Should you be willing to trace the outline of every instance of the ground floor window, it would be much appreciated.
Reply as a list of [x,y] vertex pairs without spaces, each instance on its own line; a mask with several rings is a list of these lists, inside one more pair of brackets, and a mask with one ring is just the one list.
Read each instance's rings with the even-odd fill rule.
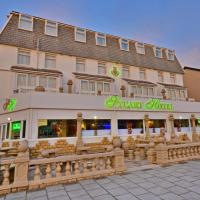
[[74,137],[76,136],[77,122],[75,119],[68,120],[62,119],[39,119],[38,124],[38,138],[48,138],[65,137]]
[[10,138],[9,137],[9,131],[10,123],[3,123],[5,124],[1,124],[0,127],[0,139],[3,140]]
[[197,119],[196,122],[196,128],[197,132],[199,132],[200,134],[200,119]]
[[189,121],[188,119],[175,119],[174,122],[175,132],[190,132],[190,128]]
[[85,119],[84,121],[83,119],[82,128],[82,136],[103,136],[110,135],[111,133],[111,120],[109,119]]
[[143,120],[132,120],[127,119],[123,120],[118,120],[118,134],[120,135],[135,134],[139,134],[144,132],[143,127]]
[[167,129],[166,128],[166,120],[158,119],[152,119],[154,120],[150,120],[148,121],[149,129],[150,133],[160,133],[160,129],[163,128]]

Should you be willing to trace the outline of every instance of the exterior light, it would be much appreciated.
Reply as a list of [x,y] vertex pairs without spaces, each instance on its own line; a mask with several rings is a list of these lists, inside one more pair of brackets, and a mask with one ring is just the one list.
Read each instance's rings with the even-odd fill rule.
[[97,116],[94,116],[94,119],[97,119]]
[[181,116],[179,116],[180,121],[182,119],[184,118]]
[[11,121],[11,117],[8,117],[7,120],[10,121]]

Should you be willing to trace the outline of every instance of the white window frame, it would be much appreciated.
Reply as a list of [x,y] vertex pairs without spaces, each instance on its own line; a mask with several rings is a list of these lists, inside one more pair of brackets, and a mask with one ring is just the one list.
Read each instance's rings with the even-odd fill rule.
[[[76,58],[76,70],[75,68],[76,72],[81,73],[85,73],[86,71],[86,60],[81,58]],[[78,71],[77,68],[77,63],[84,63],[84,70],[82,71]]]
[[[27,49],[24,49],[18,48],[17,55],[17,64],[23,66],[30,66],[31,62],[31,51]],[[29,63],[27,64],[23,64],[19,63],[19,54],[23,55],[22,54],[24,53],[28,53],[29,55]]]
[[[162,48],[158,47],[154,47],[154,53],[156,58],[163,58],[162,52]],[[157,53],[157,49],[161,50],[160,51],[160,56],[157,56],[156,51]]]
[[[32,33],[33,29],[33,17],[29,15],[23,14],[19,14],[18,28],[19,29],[26,30],[27,31],[31,31]],[[27,29],[20,26],[21,22],[20,24],[21,20],[21,18],[23,18],[23,16],[30,17],[31,18],[30,22],[31,20],[31,29]]]
[[[146,78],[146,70],[144,69],[140,69],[139,72],[139,79],[142,80],[146,80],[147,76]],[[141,78],[141,72],[144,72],[144,79]]]
[[[56,55],[55,54],[45,53],[45,68],[48,69],[55,69],[56,67],[56,63],[57,59],[56,61]],[[52,59],[50,58],[48,59],[51,60],[55,60],[55,66],[53,67],[48,67],[47,64],[47,58],[50,57],[52,57]]]
[[[170,73],[170,83],[172,84],[176,84],[176,74],[172,73]],[[172,76],[174,80],[172,83]]]
[[[86,43],[86,29],[83,28],[75,27],[75,29],[74,29],[74,34],[75,34],[75,41],[78,41],[78,42],[83,42],[83,43]],[[81,40],[79,40],[77,39],[77,35],[76,34],[78,31],[82,33],[84,33],[84,40],[81,41]],[[82,30],[82,31],[79,31],[78,29]],[[82,32],[83,31],[83,32]]]
[[[120,45],[120,49],[125,51],[129,51],[129,40],[128,39],[120,38],[119,41]],[[122,43],[125,43],[128,45],[128,49],[124,49],[122,46]],[[123,41],[124,41],[125,42],[123,42]]]
[[[122,69],[122,74],[123,78],[129,78],[130,76],[130,70],[128,66],[123,66]],[[124,76],[124,71],[128,72],[128,76]]]
[[[101,62],[98,62],[98,69],[97,70],[99,75],[106,75],[107,73],[107,71],[106,64]],[[100,67],[105,68],[105,73],[100,73],[99,68]]]
[[[45,32],[43,32],[47,35],[57,37],[58,35],[58,23],[53,21],[47,20],[45,20]],[[56,30],[56,34],[51,34],[47,32],[47,25],[53,27],[52,25],[48,25],[48,23],[54,23],[55,25]]]
[[[101,46],[106,46],[107,44],[106,38],[106,34],[96,32],[95,34],[96,44],[96,45]],[[105,43],[103,45],[99,43],[98,42],[98,37],[101,38],[105,39]]]
[[145,48],[144,43],[140,42],[136,42],[135,45],[136,51],[138,54],[142,54],[145,55]]
[[[164,52],[166,52],[167,59],[173,61],[175,60],[175,51],[173,50],[168,49]],[[170,58],[170,56],[171,54],[172,58]]]
[[[151,86],[143,85],[145,86],[141,85],[130,85],[129,90],[130,88],[130,93],[133,93],[133,88],[135,88],[136,92],[135,94],[134,92],[134,96],[137,97],[155,97],[155,88]],[[149,95],[150,92],[148,91],[151,89],[153,89],[153,95]],[[147,95],[144,95],[144,88],[148,89],[147,90]],[[138,93],[139,88],[141,88],[141,95],[139,94]]]

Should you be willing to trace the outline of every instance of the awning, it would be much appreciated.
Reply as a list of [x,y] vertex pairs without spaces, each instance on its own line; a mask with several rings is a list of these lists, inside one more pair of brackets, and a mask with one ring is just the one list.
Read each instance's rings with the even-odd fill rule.
[[147,81],[140,80],[136,80],[124,78],[122,79],[128,83],[128,84],[133,85],[146,85],[155,87],[157,85],[155,83]]

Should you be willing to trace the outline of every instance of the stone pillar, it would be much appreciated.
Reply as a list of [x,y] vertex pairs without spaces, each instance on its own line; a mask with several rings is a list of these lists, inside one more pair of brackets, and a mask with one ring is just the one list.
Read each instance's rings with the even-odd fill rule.
[[113,158],[113,162],[111,163],[113,163],[113,167],[115,170],[116,174],[121,174],[125,172],[125,168],[124,155],[124,151],[120,149],[116,148],[118,149],[114,149],[115,155]]
[[160,144],[155,147],[156,155],[156,163],[161,165],[165,165],[168,164],[169,160],[168,159],[168,150],[167,145],[161,144]]
[[126,88],[123,84],[120,89],[121,91],[122,97],[125,97],[126,95]]
[[113,137],[117,136],[118,132],[118,124],[116,116],[116,115],[115,111],[112,115],[111,124],[111,136]]
[[171,127],[170,134],[170,140],[174,140],[176,137],[174,126],[174,119],[173,114],[169,114],[168,121],[169,119],[170,125],[170,129]]
[[150,140],[150,136],[149,127],[149,122],[148,124],[149,119],[149,115],[147,114],[144,115],[145,129],[145,138],[146,140]]
[[77,114],[77,139],[76,148],[78,148],[82,146],[83,146],[82,135],[82,120],[83,122],[82,113],[80,112],[78,113]]
[[72,80],[68,80],[67,84],[68,88],[68,93],[71,94],[72,93],[72,89],[73,81]]
[[192,129],[192,142],[198,142],[199,141],[197,132],[196,131],[196,119],[194,114],[191,114]]

